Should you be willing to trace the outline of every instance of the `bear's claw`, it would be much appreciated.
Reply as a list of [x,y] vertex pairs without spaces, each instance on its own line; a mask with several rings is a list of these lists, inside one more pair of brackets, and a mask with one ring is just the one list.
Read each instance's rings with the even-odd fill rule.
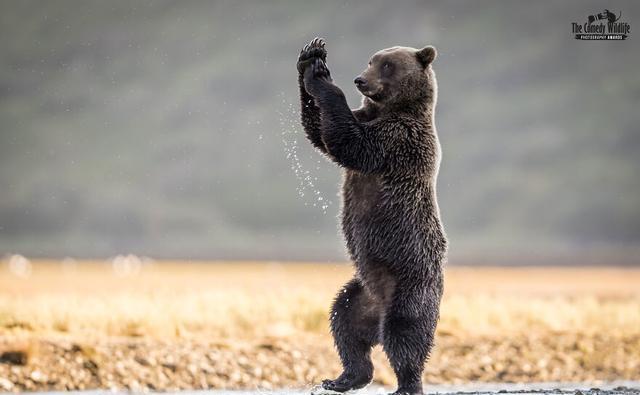
[[314,59],[319,58],[326,62],[327,52],[325,48],[325,43],[324,39],[316,37],[303,47],[299,54],[297,66],[299,72],[303,73],[306,68],[311,64]]
[[317,385],[311,389],[311,395],[348,395],[356,393],[356,391],[350,391],[340,392],[332,390],[329,390],[325,388],[321,385]]

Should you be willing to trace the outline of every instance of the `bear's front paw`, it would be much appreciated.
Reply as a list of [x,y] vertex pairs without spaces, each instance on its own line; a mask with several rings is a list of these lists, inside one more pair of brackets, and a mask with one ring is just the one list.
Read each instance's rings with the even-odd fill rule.
[[316,57],[312,64],[312,71],[313,77],[318,79],[325,80],[330,82],[331,80],[330,72],[326,65],[324,61]]
[[311,63],[310,67],[307,67],[304,73],[304,86],[307,92],[316,99],[338,88],[333,85],[329,70],[324,62],[320,58],[315,58]]
[[305,45],[301,51],[298,58],[297,64],[297,68],[300,73],[304,73],[305,69],[316,59],[321,59],[324,61],[326,61],[327,52],[325,48],[325,43],[324,39],[315,37],[310,43]]

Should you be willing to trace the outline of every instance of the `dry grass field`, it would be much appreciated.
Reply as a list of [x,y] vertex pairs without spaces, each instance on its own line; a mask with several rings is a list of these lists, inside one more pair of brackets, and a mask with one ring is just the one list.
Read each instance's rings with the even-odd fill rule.
[[[335,292],[353,274],[349,265],[264,262],[226,262],[208,263],[180,262],[142,263],[132,257],[112,262],[37,261],[29,265],[0,265],[0,390],[111,388],[146,389],[303,387],[339,371],[339,365],[328,334],[327,311]],[[640,268],[555,268],[449,267],[436,347],[425,373],[426,383],[457,383],[476,381],[590,381],[640,378]],[[393,375],[381,351],[375,350],[376,382],[393,386]]]

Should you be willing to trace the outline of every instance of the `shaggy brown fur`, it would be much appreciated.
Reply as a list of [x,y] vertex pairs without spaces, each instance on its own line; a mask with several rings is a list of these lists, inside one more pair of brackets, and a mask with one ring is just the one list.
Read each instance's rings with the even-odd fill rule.
[[344,169],[342,228],[349,253],[356,267],[356,275],[337,295],[332,307],[331,328],[345,371],[336,379],[322,382],[325,389],[342,392],[363,387],[371,381],[374,372],[369,353],[374,345],[381,343],[398,378],[398,393],[422,394],[421,374],[433,344],[443,286],[443,268],[448,244],[440,219],[436,196],[436,181],[440,160],[440,148],[433,120],[437,93],[437,83],[431,66],[436,56],[435,48],[429,46],[419,50],[406,47],[394,47],[377,52],[371,59],[368,68],[354,81],[364,96],[361,108],[351,111],[341,90],[333,84],[326,63],[324,41],[316,39],[302,49],[298,62],[303,127],[313,145]]

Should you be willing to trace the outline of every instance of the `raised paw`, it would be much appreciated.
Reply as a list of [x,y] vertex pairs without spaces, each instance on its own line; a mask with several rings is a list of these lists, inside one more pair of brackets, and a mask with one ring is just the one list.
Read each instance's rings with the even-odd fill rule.
[[312,63],[311,68],[312,66],[312,71],[314,78],[320,79],[324,79],[330,81],[331,81],[330,71],[329,70],[326,65],[326,63],[322,60],[318,58],[316,58]]
[[316,37],[309,43],[304,46],[301,51],[298,58],[297,66],[299,73],[304,73],[304,70],[311,64],[313,60],[319,58],[326,62],[327,52],[325,48],[325,43],[324,39]]

